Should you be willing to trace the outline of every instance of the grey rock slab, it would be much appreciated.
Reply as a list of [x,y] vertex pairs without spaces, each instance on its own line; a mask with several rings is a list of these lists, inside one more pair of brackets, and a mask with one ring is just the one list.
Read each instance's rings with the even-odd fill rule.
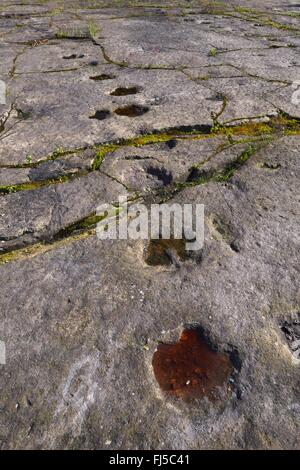
[[70,39],[62,40],[58,40],[54,39],[36,46],[28,48],[17,61],[15,72],[16,74],[33,73],[41,72],[43,73],[76,69],[88,66],[94,61],[100,63],[105,63],[99,53],[99,48],[92,44],[90,40],[82,41],[78,41]]
[[176,183],[184,183],[188,178],[194,165],[197,165],[203,174],[220,169],[227,165],[238,157],[248,144],[243,144],[231,146],[227,140],[223,137],[211,139],[206,138],[198,140],[182,139],[184,140],[174,138],[167,142],[153,145],[148,145],[141,148],[132,147],[128,148],[124,147],[112,153],[107,155],[101,166],[101,171],[117,179],[132,190],[145,191],[170,185]]
[[237,77],[235,78],[213,78],[208,82],[211,89],[216,91],[211,98],[213,100],[223,96],[226,97],[226,106],[219,119],[220,122],[233,121],[243,118],[248,119],[259,116],[271,115],[276,115],[279,109],[273,104],[273,101],[268,101],[269,97],[274,97],[276,103],[276,97],[279,96],[281,91],[285,85],[278,83],[269,83],[259,79],[247,77]]
[[[6,339],[9,362],[4,370],[2,439],[4,448],[153,448],[159,449],[230,448],[277,448],[290,449],[300,447],[297,435],[298,366],[280,333],[278,319],[299,306],[297,274],[298,244],[295,226],[298,216],[291,204],[297,187],[298,164],[291,151],[297,140],[283,139],[250,160],[229,185],[220,186],[215,183],[184,190],[175,200],[184,203],[193,201],[206,204],[206,235],[201,264],[191,260],[176,268],[167,269],[148,267],[144,261],[143,246],[140,242],[100,241],[93,237],[58,249],[30,260],[10,263],[0,266],[6,281],[2,287],[3,335]],[[242,364],[237,380],[239,399],[234,394],[229,401],[215,404],[204,400],[193,404],[171,399],[162,394],[153,376],[151,361],[158,340],[167,340],[169,334],[179,335],[182,323],[198,322],[207,329],[221,349],[231,344],[237,348]],[[226,225],[229,231],[242,239],[239,252],[232,251],[225,236],[217,236],[218,224],[211,224],[211,215],[217,215]],[[258,165],[269,159],[271,155],[282,166],[277,172],[263,169]],[[13,417],[15,424],[13,432],[3,426]],[[267,210],[260,205],[263,198],[270,204]],[[14,301],[9,300],[13,289]],[[286,231],[281,229],[284,220]]]
[[266,100],[273,105],[287,113],[291,116],[299,118],[300,116],[300,80],[296,80],[293,84],[289,86],[283,87],[277,90],[276,93],[268,93],[266,96]]
[[92,162],[94,159],[94,152],[88,150],[78,153],[80,154],[72,154],[64,156],[65,157],[55,159],[55,161],[51,160],[34,164],[26,162],[23,167],[17,168],[4,167],[0,168],[0,185],[7,186],[33,182],[45,182],[62,177],[70,176],[78,174],[80,172],[89,172],[92,168]]
[[31,181],[30,180],[29,175],[30,171],[31,170],[27,168],[17,169],[9,168],[5,169],[1,168],[3,169],[0,169],[0,186],[8,186],[20,184]]
[[0,201],[0,208],[1,239],[9,243],[0,245],[2,249],[13,246],[23,246],[23,235],[31,235],[25,239],[32,242],[38,239],[49,239],[63,228],[73,224],[94,212],[100,204],[117,201],[119,196],[125,193],[123,186],[104,175],[95,172],[66,183],[52,185],[33,190],[29,190],[1,196]]
[[50,37],[54,34],[51,30],[51,18],[49,17],[42,18],[30,17],[28,19],[27,15],[26,17],[16,17],[9,21],[11,22],[11,27],[3,33],[0,37],[0,41],[1,41],[7,44],[28,44],[34,41],[38,41],[43,40]]
[[[234,134],[228,141],[231,146],[216,154],[226,137],[201,136],[199,140],[171,138],[170,127],[190,131],[195,126],[208,132],[215,116],[222,122],[272,114],[280,109],[299,117],[299,105],[292,101],[293,83],[299,79],[299,18],[288,14],[299,10],[295,2],[231,0],[225,3],[161,1],[158,8],[149,0],[138,3],[100,0],[72,1],[3,0],[0,7],[0,80],[7,82],[7,105],[0,105],[0,185],[7,186],[31,183],[34,188],[0,196],[0,340],[6,344],[6,364],[0,364],[0,448],[7,449],[299,449],[299,371],[298,324],[300,308],[299,285],[299,135],[279,136],[284,129],[275,129],[272,143],[264,136],[249,157],[237,161],[250,142],[233,145],[235,139],[254,140]],[[169,202],[205,204],[205,236],[203,249],[181,260],[172,255],[169,266],[147,264],[148,240],[99,240],[87,226],[76,237],[69,228],[94,212],[100,204],[116,202],[119,196],[127,194],[124,184],[145,192],[139,201],[147,204],[169,197]],[[233,391],[216,402],[204,399],[187,402],[162,393],[153,373],[152,358],[159,342],[177,341],[185,324],[203,327],[217,350],[233,354],[236,372],[227,385]],[[118,150],[106,154],[99,171],[93,171],[94,143],[119,144]],[[169,132],[170,142],[133,147],[143,135],[154,131]],[[129,104],[150,110],[134,118],[114,113]],[[203,180],[191,179],[190,169],[196,162]],[[138,93],[118,96],[118,88],[137,88]],[[229,172],[218,179],[208,175],[227,168]],[[183,184],[173,192],[176,180]],[[60,177],[69,181],[50,181]]]
[[[208,88],[194,82],[180,72],[161,70],[133,70],[121,69],[117,75],[117,80],[96,81],[89,78],[108,72],[109,69],[98,67],[56,73],[30,74],[16,77],[9,90],[16,98],[15,105],[28,115],[27,119],[11,118],[11,124],[16,123],[9,136],[2,140],[0,153],[1,164],[11,164],[24,163],[29,154],[34,161],[46,156],[59,148],[71,149],[118,139],[132,137],[141,132],[150,132],[171,127],[190,126],[212,123],[211,113],[219,113],[222,103],[209,100],[212,94]],[[139,106],[143,110],[142,115],[135,117],[120,116],[114,112],[129,105]],[[109,94],[121,86],[137,86],[140,90],[137,94],[117,97]],[[99,119],[95,113],[103,110],[107,113]],[[116,75],[114,67],[112,74]]]
[[230,64],[239,68],[251,74],[265,78],[267,80],[280,80],[290,82],[297,79],[299,72],[299,52],[298,47],[284,47],[284,48],[256,50],[251,50],[235,51],[222,54],[221,58],[224,64]]
[[[128,19],[121,22],[113,22],[105,23],[101,32],[102,39],[96,39],[96,42],[103,46],[108,57],[115,62],[127,62],[134,66],[172,66],[176,67],[183,66],[188,67],[213,64],[216,60],[208,54],[212,48],[231,48],[236,47],[236,38],[224,34],[206,30],[192,23],[186,23],[182,21],[175,22],[166,20],[165,22],[137,18],[132,20]],[[252,42],[246,39],[239,38],[239,46],[252,47]],[[119,43],[124,44],[121,51],[117,46]],[[109,28],[109,37],[107,38],[108,32],[105,31]]]
[[9,44],[5,44],[0,42],[0,79],[4,81],[7,85],[10,78],[10,73],[13,68],[14,59],[24,50],[24,45]]

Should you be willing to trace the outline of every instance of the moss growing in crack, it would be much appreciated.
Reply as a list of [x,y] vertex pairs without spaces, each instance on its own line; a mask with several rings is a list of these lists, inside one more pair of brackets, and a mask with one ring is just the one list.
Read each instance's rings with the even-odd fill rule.
[[94,160],[92,164],[92,169],[95,170],[99,170],[106,155],[115,151],[121,146],[117,144],[104,144],[100,146],[97,149]]
[[293,31],[299,31],[299,29],[292,26],[269,19],[265,19],[260,22],[263,24],[263,25],[272,27],[280,30]]
[[97,34],[99,31],[99,29],[96,24],[92,21],[91,20],[88,24],[88,30],[91,37],[93,40],[97,35]]
[[108,216],[106,215],[97,215],[95,211],[93,213],[80,220],[61,230],[54,236],[54,240],[58,240],[66,238],[71,236],[72,235],[87,231],[88,230],[93,229],[96,227],[97,223],[103,220]]
[[248,14],[246,13],[254,14],[258,14],[258,13],[255,9],[246,7],[245,7],[238,6],[234,8],[234,12],[235,11],[242,14],[244,13]]
[[269,117],[268,122],[257,121],[257,119],[267,118],[269,116],[258,116],[236,124],[243,119],[236,119],[231,125],[229,121],[222,123],[219,122],[218,118],[225,108],[226,104],[226,97],[224,97],[221,112],[216,115],[212,115],[213,125],[208,125],[182,126],[178,128],[173,128],[158,130],[148,134],[143,134],[139,136],[108,143],[68,150],[59,148],[45,158],[41,159],[36,162],[32,162],[30,157],[24,164],[10,165],[3,165],[2,168],[35,168],[43,163],[77,153],[88,148],[95,151],[95,156],[91,169],[87,170],[79,171],[75,174],[68,175],[64,175],[59,178],[35,182],[29,182],[17,185],[9,186],[0,186],[0,193],[7,194],[23,190],[32,190],[47,185],[55,184],[71,180],[79,177],[91,171],[99,170],[103,161],[107,154],[112,153],[120,148],[129,146],[136,147],[141,147],[147,145],[170,141],[175,137],[179,140],[192,139],[192,140],[213,138],[217,136],[226,136],[231,144],[238,143],[232,138],[235,136],[245,136],[244,142],[247,142],[248,138],[257,137],[261,140],[267,140],[274,135],[300,135],[300,119],[291,116],[281,111],[277,116]]
[[221,95],[222,102],[222,106],[220,111],[217,113],[212,112],[211,115],[211,119],[212,117],[213,124],[210,131],[211,134],[217,134],[223,132],[225,129],[224,125],[221,123],[219,121],[220,116],[223,114],[227,106],[228,100],[226,96],[225,95]]
[[[96,227],[97,223],[105,219],[108,215],[108,213],[103,215],[97,215],[95,211],[82,219],[56,233],[51,239],[30,245],[24,248],[17,248],[10,251],[0,253],[0,265],[6,263],[13,261],[17,261],[42,254],[76,241],[85,239],[96,234]],[[112,204],[115,208],[115,215],[119,214],[120,209]]]
[[63,6],[55,8],[54,8],[47,13],[47,16],[52,17],[54,17],[61,14],[62,12],[63,14],[64,8]]
[[75,154],[81,151],[85,150],[85,148],[76,148],[68,150],[63,148],[58,148],[51,153],[47,156],[36,161],[33,161],[33,159],[32,155],[27,155],[24,163],[12,165],[0,165],[0,168],[12,168],[16,169],[25,168],[35,168],[39,166],[41,164],[49,161],[56,160],[60,158],[66,157],[66,156]]
[[85,28],[81,28],[83,29],[78,28],[62,29],[58,31],[55,33],[55,37],[58,39],[81,40],[90,40],[91,38],[89,27]]
[[280,128],[284,131],[285,135],[299,135],[300,133],[300,119],[298,118],[289,116],[288,114],[281,111],[278,117],[274,121],[274,126],[276,126]]
[[212,179],[217,182],[226,182],[235,174],[236,170],[240,168],[244,163],[248,161],[251,156],[255,153],[256,153],[256,147],[252,145],[249,145],[241,154],[236,160],[228,165],[222,170],[218,172],[213,175]]
[[98,170],[101,166],[104,159],[107,154],[115,152],[117,149],[128,146],[137,147],[164,142],[174,139],[174,135],[179,139],[185,136],[198,136],[204,137],[205,135],[198,131],[193,129],[188,132],[183,130],[176,129],[172,129],[165,132],[159,132],[150,134],[146,134],[128,139],[124,139],[115,143],[99,145],[94,147],[96,150],[96,155],[94,161],[92,165],[93,170]]
[[218,183],[223,183],[227,181],[234,176],[235,172],[247,162],[251,156],[257,152],[258,148],[252,144],[249,144],[245,150],[241,153],[237,159],[229,164],[221,170],[213,170],[206,172],[199,172],[198,167],[194,166],[191,170],[188,180],[184,183],[177,183],[176,186],[179,189],[183,189],[187,187],[201,185],[206,184],[211,181],[214,181]]
[[220,129],[219,133],[223,133],[227,135],[232,135],[257,136],[266,134],[268,135],[273,133],[273,129],[269,124],[260,122],[248,122],[235,126],[229,126],[225,125]]
[[43,245],[43,244],[38,243],[40,244],[35,244],[31,246],[24,248],[13,250],[9,252],[4,253],[0,253],[0,265],[3,264],[22,259],[29,257],[37,253],[42,249]]
[[15,193],[21,191],[35,190],[43,187],[66,182],[71,181],[83,175],[87,174],[87,171],[81,171],[74,174],[62,175],[56,178],[49,179],[36,181],[32,181],[18,184],[14,185],[0,185],[0,194],[8,194]]
[[28,190],[32,190],[37,189],[38,185],[35,183],[27,182],[29,183],[25,183],[14,185],[1,185],[0,188],[0,194],[9,194],[14,193],[19,191]]
[[91,228],[80,233],[72,234],[65,238],[53,241],[41,243],[38,243],[22,248],[15,249],[11,251],[0,253],[0,265],[8,263],[15,261],[20,261],[40,255],[67,245],[74,242],[85,239],[96,234],[95,228]]
[[213,128],[215,135],[221,134],[230,135],[255,136],[272,135],[281,133],[284,135],[300,135],[300,119],[291,117],[285,113],[281,112],[276,116],[272,117],[266,122],[257,121],[253,119],[239,124],[229,125],[229,123],[219,124],[219,123]]
[[218,50],[214,47],[212,48],[211,48],[208,55],[211,57],[216,57],[218,53]]
[[211,130],[211,134],[224,134],[226,133],[226,129],[225,126],[216,119],[213,116],[213,124]]

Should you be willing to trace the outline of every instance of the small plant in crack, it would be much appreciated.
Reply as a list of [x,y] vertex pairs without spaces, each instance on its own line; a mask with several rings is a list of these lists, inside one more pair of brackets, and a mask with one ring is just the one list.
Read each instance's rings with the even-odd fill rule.
[[99,29],[96,24],[92,21],[90,21],[88,25],[88,30],[91,37],[93,40],[96,37],[99,31]]
[[218,121],[216,116],[215,116],[213,112],[212,115],[213,124],[211,128],[211,134],[216,134],[222,132],[224,132],[225,128],[223,124]]
[[240,168],[256,151],[256,149],[253,145],[249,145],[241,154],[235,161],[230,164],[223,170],[219,172],[215,175],[214,180],[217,182],[226,182],[235,174],[236,170]]
[[208,54],[210,57],[216,57],[218,53],[218,50],[214,47],[212,48],[211,48]]

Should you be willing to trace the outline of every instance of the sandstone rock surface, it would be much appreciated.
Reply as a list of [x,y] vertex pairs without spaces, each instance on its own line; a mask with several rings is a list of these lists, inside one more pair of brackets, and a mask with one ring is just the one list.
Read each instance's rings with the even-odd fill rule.
[[[6,345],[6,364],[0,364],[0,449],[299,449],[300,381],[299,197],[300,109],[300,7],[296,2],[275,0],[218,2],[199,0],[162,1],[156,6],[153,1],[79,0],[68,1],[2,0],[0,7],[0,79],[6,88],[6,104],[0,103],[0,339]],[[182,258],[175,254],[167,265],[147,263],[147,240],[99,240],[96,235],[97,208],[100,204],[113,203],[126,194],[146,204],[168,202],[181,204],[194,203],[205,204],[205,243],[200,253]],[[231,358],[234,374],[225,385],[226,391],[218,401],[205,397],[188,401],[162,392],[153,372],[152,359],[159,342],[177,342],[185,327],[201,328],[212,348]]]

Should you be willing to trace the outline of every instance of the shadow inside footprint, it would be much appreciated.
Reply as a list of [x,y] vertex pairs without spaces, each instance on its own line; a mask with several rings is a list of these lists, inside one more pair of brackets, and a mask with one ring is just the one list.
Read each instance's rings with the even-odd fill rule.
[[168,169],[152,166],[151,166],[147,168],[147,174],[148,174],[155,177],[158,180],[165,186],[170,185],[173,179],[172,174],[172,173],[167,170]]
[[105,120],[106,119],[110,116],[110,111],[108,110],[97,110],[94,115],[90,116],[89,119]]
[[88,77],[92,80],[96,81],[111,80],[116,78],[116,76],[112,74],[101,74],[99,75]]
[[123,96],[135,94],[139,92],[139,88],[137,87],[127,87],[129,88],[123,87],[119,87],[110,93],[111,96]]
[[189,257],[187,252],[185,248],[185,243],[186,243],[184,239],[151,239],[146,250],[145,257],[145,261],[148,265],[153,266],[169,266],[176,263],[176,257],[181,261],[186,261]]
[[118,108],[114,111],[117,115],[121,116],[132,117],[137,117],[142,115],[148,112],[150,108],[137,105],[129,105],[127,106]]
[[84,54],[76,55],[78,54],[72,54],[68,56],[63,56],[63,59],[70,60],[70,59],[83,58],[84,56]]

